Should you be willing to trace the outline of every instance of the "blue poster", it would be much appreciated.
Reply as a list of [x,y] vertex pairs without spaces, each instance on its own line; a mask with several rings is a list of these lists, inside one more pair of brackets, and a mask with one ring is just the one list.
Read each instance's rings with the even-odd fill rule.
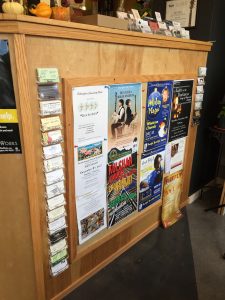
[[167,141],[170,122],[171,106],[172,101],[173,81],[163,81],[159,82],[149,82],[148,85],[146,108],[145,135],[144,133],[144,153],[148,152],[166,145]]
[[144,209],[157,201],[161,199],[162,191],[162,185],[164,169],[165,154],[165,150],[160,149],[151,154],[148,156],[143,154],[141,159],[140,174],[140,188],[139,197],[138,210],[140,211]]

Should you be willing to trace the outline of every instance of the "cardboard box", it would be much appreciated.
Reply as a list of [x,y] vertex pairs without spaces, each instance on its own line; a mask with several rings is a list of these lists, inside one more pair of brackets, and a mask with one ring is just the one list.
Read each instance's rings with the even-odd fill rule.
[[81,23],[93,25],[110,28],[125,30],[128,30],[128,20],[125,20],[113,17],[97,14],[95,15],[83,16],[75,17],[71,17],[71,21]]

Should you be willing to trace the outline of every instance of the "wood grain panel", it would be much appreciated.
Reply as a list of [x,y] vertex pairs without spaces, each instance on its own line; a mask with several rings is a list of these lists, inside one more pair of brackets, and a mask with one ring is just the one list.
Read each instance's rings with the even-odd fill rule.
[[33,136],[32,115],[32,110],[30,104],[30,98],[28,86],[28,75],[27,60],[25,54],[25,35],[15,35],[14,37],[15,57],[17,77],[19,89],[20,106],[22,129],[24,140],[24,147],[26,168],[27,178],[27,186],[28,190],[31,224],[33,247],[34,263],[35,273],[38,291],[37,295],[37,299],[45,299],[45,292],[43,270],[43,256],[41,238],[41,232],[40,228],[41,224],[41,219],[39,206],[38,191],[36,172],[37,167],[35,157],[35,150],[33,142],[29,139]]
[[31,35],[45,36],[52,37],[93,41],[113,43],[146,46],[166,48],[186,49],[198,51],[210,51],[212,44],[207,42],[195,41],[170,37],[133,32],[107,28],[90,25],[46,19],[21,15],[12,15],[0,14],[1,28],[2,32],[21,33]]
[[[103,232],[82,246],[77,247],[77,256],[74,242],[72,252],[77,257],[67,271],[55,278],[49,277],[48,248],[46,226],[42,161],[42,152],[40,142],[40,123],[36,81],[36,68],[45,67],[57,67],[62,78],[80,78],[71,84],[86,85],[93,83],[98,83],[107,79],[108,83],[134,82],[151,80],[186,79],[196,78],[197,68],[206,64],[207,53],[212,45],[208,43],[198,42],[144,35],[137,33],[124,32],[92,26],[45,20],[32,17],[0,15],[0,31],[11,32],[25,32],[30,34],[26,36],[16,34],[14,43],[16,50],[15,65],[15,73],[18,81],[21,117],[22,126],[21,131],[24,138],[24,145],[26,169],[21,174],[26,171],[27,182],[21,178],[21,183],[29,191],[24,193],[24,203],[19,213],[22,217],[28,210],[27,198],[29,195],[31,224],[33,239],[33,250],[27,246],[26,250],[33,251],[36,276],[38,296],[31,295],[30,299],[61,299],[67,293],[90,277],[159,225],[160,221],[161,201],[142,212],[134,214],[113,228]],[[190,167],[190,160],[192,162],[196,128],[190,128],[190,134],[185,165],[187,178],[182,200],[182,206],[186,203],[189,185]],[[75,207],[71,207],[69,214],[72,221],[70,228],[71,235],[70,246],[76,238],[75,223]],[[73,164],[72,156],[67,160],[69,151],[67,138],[71,133],[71,127],[67,127],[65,134],[66,163]],[[30,278],[30,289],[28,295],[33,294],[32,286],[33,282]],[[62,103],[65,110],[69,109],[65,98]],[[67,175],[68,185],[75,179]],[[28,264],[28,272],[34,272],[34,268]],[[22,245],[18,246],[18,252],[26,249]],[[18,229],[21,230],[23,220],[20,220]],[[69,203],[73,205],[74,199],[73,194]],[[71,126],[72,122],[65,119],[65,122]],[[23,233],[28,237],[29,229]],[[21,279],[21,287],[26,286]],[[27,215],[23,224],[28,221]],[[143,107],[143,116],[146,111]],[[93,77],[98,79],[93,82]]]

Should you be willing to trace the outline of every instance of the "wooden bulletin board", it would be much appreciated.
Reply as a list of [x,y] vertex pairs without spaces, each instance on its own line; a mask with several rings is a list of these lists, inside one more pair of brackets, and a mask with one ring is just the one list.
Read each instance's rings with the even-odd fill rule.
[[[81,245],[78,245],[78,234],[76,212],[75,187],[74,160],[74,143],[73,138],[74,134],[73,125],[74,124],[72,100],[72,89],[76,87],[100,85],[126,84],[131,83],[142,83],[142,119],[141,132],[139,138],[137,181],[138,183],[140,180],[140,166],[141,154],[143,150],[144,128],[146,111],[147,82],[159,81],[176,80],[193,79],[194,81],[192,99],[192,105],[190,121],[191,123],[192,118],[196,79],[196,74],[176,74],[160,75],[138,76],[125,76],[103,77],[73,78],[71,79],[65,78],[63,80],[64,109],[65,113],[65,144],[66,166],[68,205],[69,242],[70,252],[70,261],[71,263],[80,258],[79,257],[89,253],[97,246],[103,244],[113,238],[117,234],[130,226],[146,213],[153,209],[162,205],[162,200],[157,201],[141,212],[135,212],[117,224],[110,228],[106,229],[88,241]],[[188,166],[188,150],[193,140],[187,137],[184,162],[183,176],[183,189],[185,190],[189,186],[190,178],[190,174]],[[186,204],[181,200],[181,207]]]

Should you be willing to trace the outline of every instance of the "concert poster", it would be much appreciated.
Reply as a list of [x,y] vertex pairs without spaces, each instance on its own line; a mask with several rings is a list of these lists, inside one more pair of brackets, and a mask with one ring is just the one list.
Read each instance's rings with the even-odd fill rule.
[[172,98],[172,91],[173,81],[163,81],[159,82],[148,82],[148,88],[146,104],[146,118],[145,122],[144,145],[144,151],[145,153],[156,149],[166,145],[168,139],[168,135],[170,123],[171,104]]

